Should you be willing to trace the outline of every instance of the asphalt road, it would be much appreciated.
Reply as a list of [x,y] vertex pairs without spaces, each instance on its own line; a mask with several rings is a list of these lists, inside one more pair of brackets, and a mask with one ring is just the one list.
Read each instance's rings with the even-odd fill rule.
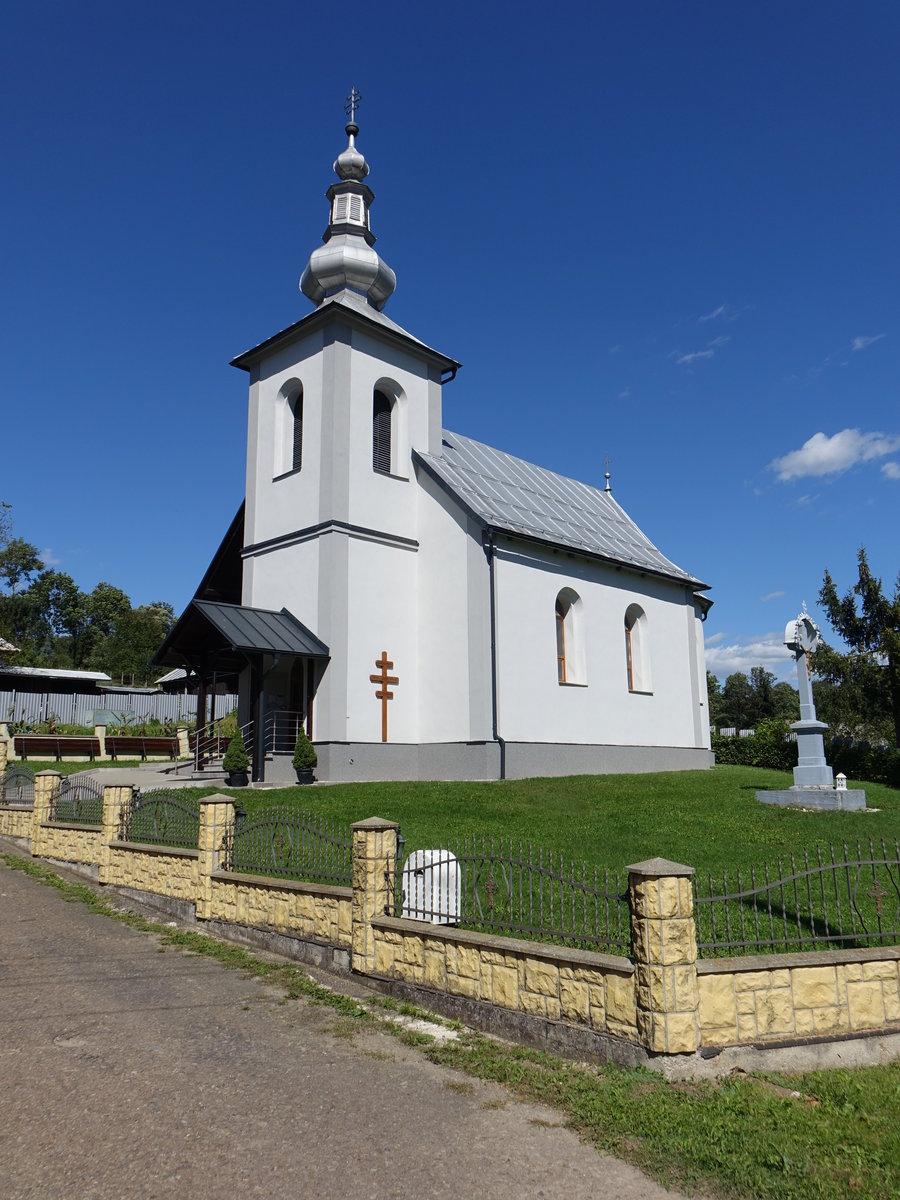
[[599,1155],[563,1126],[558,1112],[513,1100],[504,1090],[437,1067],[387,1033],[347,1034],[347,1023],[326,1006],[283,998],[264,984],[206,958],[160,947],[157,938],[103,917],[0,862],[0,1197],[93,1200],[102,1198],[341,1197],[546,1197],[633,1200],[671,1196],[627,1164]]

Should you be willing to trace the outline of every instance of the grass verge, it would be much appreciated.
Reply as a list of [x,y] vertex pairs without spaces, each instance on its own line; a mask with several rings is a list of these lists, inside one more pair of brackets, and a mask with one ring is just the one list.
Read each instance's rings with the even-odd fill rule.
[[68,901],[85,903],[92,911],[158,937],[160,944],[213,958],[226,967],[244,971],[282,989],[285,995],[331,1006],[342,1019],[336,1031],[342,1036],[380,1026],[421,1050],[433,1062],[506,1087],[515,1096],[553,1106],[565,1116],[569,1124],[598,1149],[629,1160],[669,1187],[737,1200],[886,1199],[900,1194],[900,1065],[823,1071],[800,1076],[776,1075],[729,1078],[718,1083],[670,1083],[652,1072],[611,1067],[595,1068],[466,1032],[458,1040],[437,1043],[425,1034],[379,1020],[378,1010],[424,1017],[423,1010],[380,997],[367,1006],[315,982],[298,966],[264,959],[244,949],[194,931],[177,929],[114,906],[89,887],[65,880],[40,864],[6,853],[2,861],[56,889]]

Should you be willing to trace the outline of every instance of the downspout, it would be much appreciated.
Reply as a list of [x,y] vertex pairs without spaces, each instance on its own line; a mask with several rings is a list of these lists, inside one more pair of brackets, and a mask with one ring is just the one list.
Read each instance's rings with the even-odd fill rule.
[[500,756],[500,765],[499,778],[503,781],[506,777],[506,744],[498,730],[498,697],[497,674],[495,575],[494,561],[495,551],[492,530],[488,529],[483,536],[483,547],[489,566],[490,617],[491,691],[492,713],[492,736],[499,746]]

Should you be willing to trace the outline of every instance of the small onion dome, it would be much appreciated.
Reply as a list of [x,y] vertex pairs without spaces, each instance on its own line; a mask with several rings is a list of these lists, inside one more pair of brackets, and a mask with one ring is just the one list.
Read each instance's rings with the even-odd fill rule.
[[349,140],[348,147],[338,156],[333,165],[333,170],[343,180],[363,181],[369,172],[369,168],[364,157],[355,147],[355,137],[359,131],[358,126],[353,122],[349,122],[345,128]]

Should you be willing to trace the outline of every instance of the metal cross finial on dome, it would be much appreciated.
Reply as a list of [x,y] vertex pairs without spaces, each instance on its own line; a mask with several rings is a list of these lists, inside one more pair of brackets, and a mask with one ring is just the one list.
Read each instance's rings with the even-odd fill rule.
[[355,124],[355,113],[361,100],[361,94],[357,87],[353,86],[345,104],[345,112],[350,119],[350,123]]
[[608,468],[612,465],[612,459],[607,455],[604,460],[604,464],[607,469],[605,473],[605,478],[606,482],[604,491],[611,494],[611,486],[610,482],[611,474]]

